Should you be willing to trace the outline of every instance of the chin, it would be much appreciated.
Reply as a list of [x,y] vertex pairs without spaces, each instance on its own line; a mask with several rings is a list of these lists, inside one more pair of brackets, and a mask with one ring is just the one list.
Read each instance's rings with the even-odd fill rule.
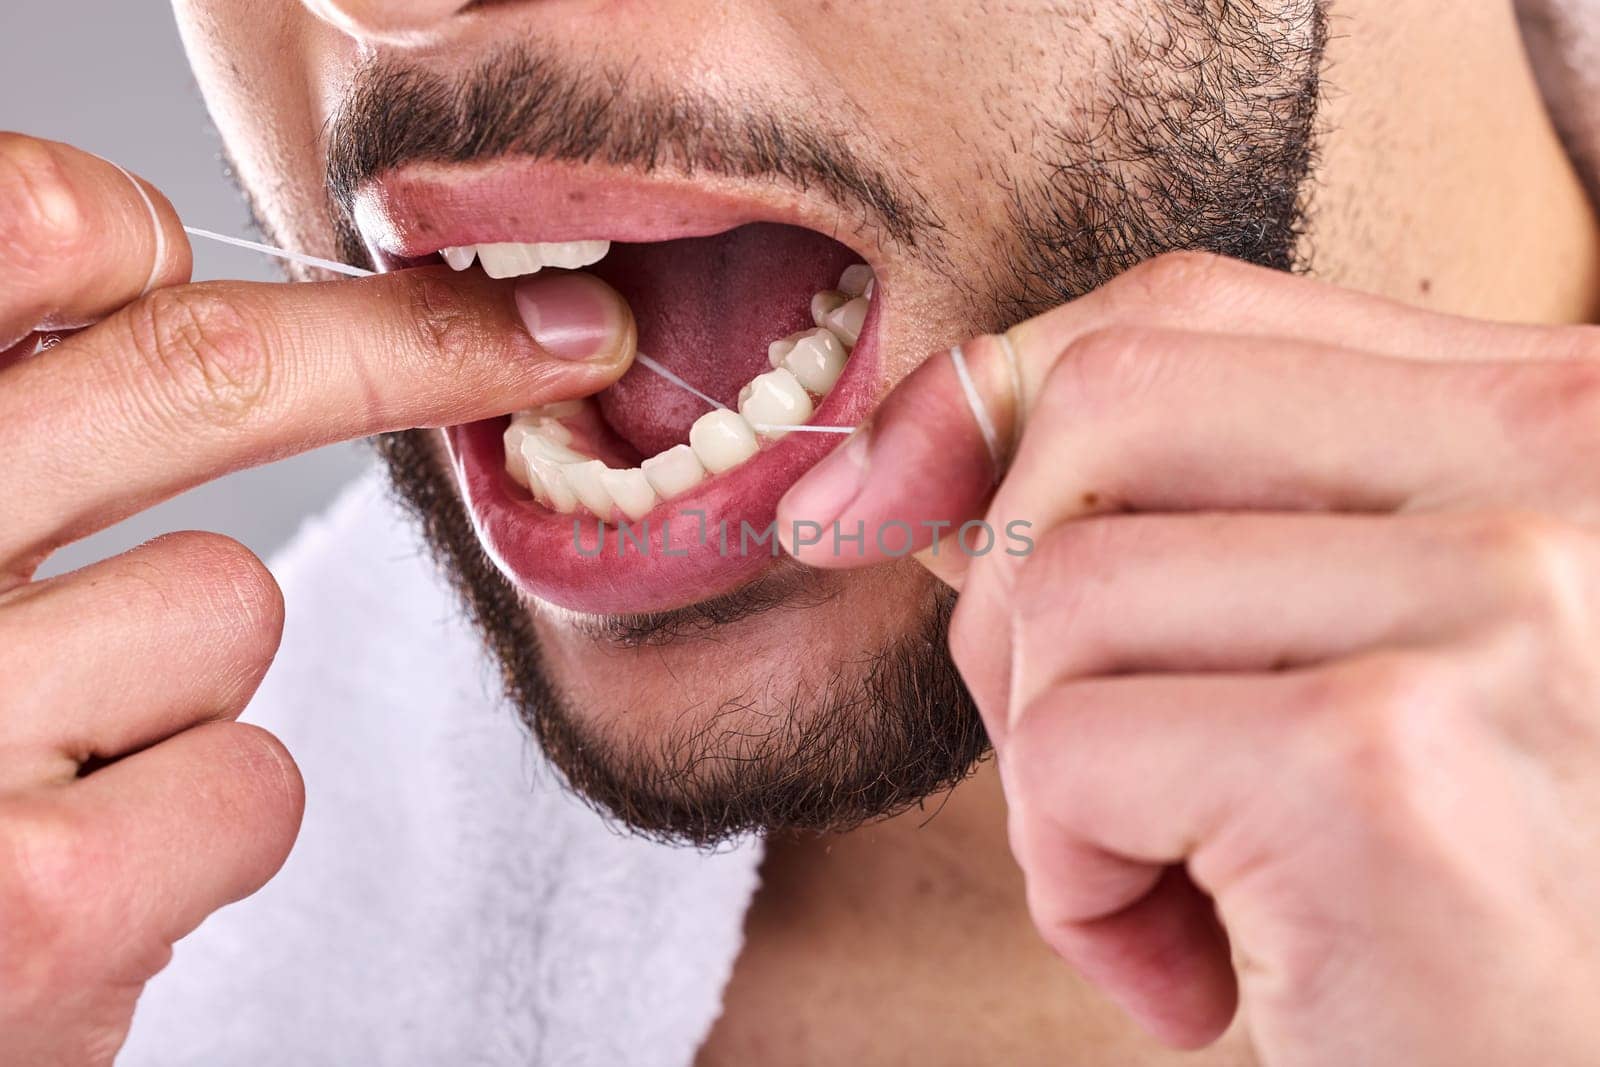
[[675,629],[671,639],[624,645],[597,637],[583,619],[566,612],[534,611],[537,657],[520,705],[524,720],[546,756],[578,794],[630,832],[705,847],[753,833],[842,832],[905,810],[956,785],[976,768],[989,749],[980,717],[945,652],[951,594],[918,566],[906,562],[846,575],[829,572],[820,586],[780,579],[781,589],[769,591],[763,578],[741,592],[758,600],[774,594],[763,609],[707,627],[698,638]]

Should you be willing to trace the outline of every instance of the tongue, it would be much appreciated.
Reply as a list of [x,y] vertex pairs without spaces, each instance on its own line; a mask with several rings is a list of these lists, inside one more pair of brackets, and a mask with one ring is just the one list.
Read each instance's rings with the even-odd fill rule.
[[[639,329],[639,348],[692,385],[734,409],[739,391],[753,378],[770,369],[766,352],[770,342],[811,326],[810,303],[815,293],[835,287],[841,272],[859,259],[845,246],[812,230],[773,224],[752,224],[717,236],[643,245],[615,244],[607,258],[591,270],[620,292],[632,307]],[[644,458],[687,441],[691,424],[709,409],[705,403],[642,366],[638,366],[596,398],[611,429]]]

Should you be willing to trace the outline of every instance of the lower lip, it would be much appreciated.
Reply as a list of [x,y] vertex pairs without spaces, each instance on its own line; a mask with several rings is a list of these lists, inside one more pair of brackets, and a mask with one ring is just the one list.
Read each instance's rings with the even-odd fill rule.
[[[623,614],[668,611],[732,592],[779,563],[771,540],[758,544],[755,536],[769,532],[782,494],[843,439],[838,435],[797,432],[765,445],[756,457],[685,495],[663,503],[623,535],[618,529],[583,512],[564,516],[538,504],[505,473],[504,418],[451,427],[445,432],[455,472],[480,540],[499,568],[524,595],[573,611],[594,614]],[[878,317],[886,295],[881,287],[841,380],[817,409],[812,421],[819,425],[857,425],[877,401]]]

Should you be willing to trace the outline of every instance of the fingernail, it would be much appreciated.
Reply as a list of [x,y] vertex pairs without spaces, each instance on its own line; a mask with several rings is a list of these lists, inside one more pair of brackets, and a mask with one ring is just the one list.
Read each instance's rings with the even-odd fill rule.
[[785,495],[780,503],[780,513],[786,522],[809,521],[827,525],[840,517],[856,500],[866,483],[871,442],[871,428],[863,427],[846,439],[845,443],[827,456],[799,480]]
[[515,288],[516,306],[527,329],[536,342],[553,357],[570,362],[610,358],[619,350],[626,319],[619,308],[619,298],[607,287],[587,275],[571,273],[550,273],[524,278]]

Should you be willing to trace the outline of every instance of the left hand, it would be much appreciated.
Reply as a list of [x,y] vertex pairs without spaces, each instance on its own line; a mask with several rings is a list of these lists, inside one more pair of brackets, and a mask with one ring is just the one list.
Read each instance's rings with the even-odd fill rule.
[[[1212,257],[1181,253],[1145,264],[1085,298],[1012,329],[1015,380],[998,338],[979,338],[963,350],[1003,451],[1001,484],[949,358],[932,358],[896,389],[864,432],[800,481],[779,510],[783,530],[800,520],[868,528],[865,555],[838,556],[827,537],[800,557],[821,566],[854,566],[886,558],[871,531],[895,523],[883,543],[898,553],[909,523],[922,549],[942,522],[942,552],[919,557],[961,592],[950,643],[995,742],[1033,921],[1049,944],[1170,1045],[1201,1046],[1221,1035],[1242,1002],[1257,1052],[1268,1065],[1579,1063],[1600,1058],[1593,1020],[1600,984],[1600,333],[1588,327],[1504,326],[1439,315]],[[961,523],[980,518],[997,539],[988,554],[969,559],[951,540]],[[1035,548],[1023,557],[1005,531],[1021,519]]]

